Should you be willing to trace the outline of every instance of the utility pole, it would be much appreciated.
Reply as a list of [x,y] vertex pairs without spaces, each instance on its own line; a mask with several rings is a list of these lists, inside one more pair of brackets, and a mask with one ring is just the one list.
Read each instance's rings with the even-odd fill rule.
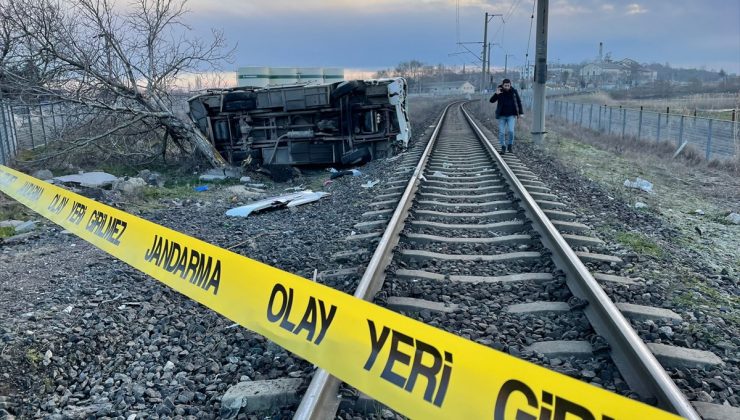
[[491,71],[490,72],[491,64],[491,47],[493,43],[488,43],[487,72],[487,79],[486,83],[489,88],[492,88]]
[[533,114],[532,137],[535,144],[542,144],[546,135],[545,126],[545,95],[547,75],[547,33],[549,0],[537,0],[536,50],[534,76],[533,109]]
[[488,15],[486,11],[484,21],[484,33],[482,53],[482,62],[481,75],[480,90],[481,98],[483,98],[483,92],[485,84],[486,75],[487,53],[487,34],[488,20],[489,22]]
[[495,17],[499,16],[503,18],[503,14],[488,14],[486,11],[485,15],[484,26],[484,35],[482,53],[482,65],[480,91],[482,96],[484,88],[486,85],[486,73],[487,66],[490,66],[489,53],[487,56],[487,52],[490,47],[488,43],[487,37],[488,33],[487,29],[489,21]]

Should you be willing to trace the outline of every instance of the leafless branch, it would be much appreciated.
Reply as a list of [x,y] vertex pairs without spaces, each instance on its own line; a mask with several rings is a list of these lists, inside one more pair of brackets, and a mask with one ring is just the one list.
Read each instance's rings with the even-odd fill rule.
[[[168,132],[176,144],[185,143],[197,150],[214,165],[224,164],[206,138],[187,121],[179,121],[172,109],[171,86],[179,74],[212,67],[231,56],[222,33],[214,30],[212,39],[207,42],[189,37],[183,17],[188,13],[184,0],[137,0],[123,11],[111,0],[0,0],[0,91],[24,101],[56,101],[65,102],[103,114],[117,114],[125,116],[125,121],[154,121]],[[100,135],[80,139],[79,144],[85,145],[102,138],[105,134],[119,131],[122,127],[113,127]]]

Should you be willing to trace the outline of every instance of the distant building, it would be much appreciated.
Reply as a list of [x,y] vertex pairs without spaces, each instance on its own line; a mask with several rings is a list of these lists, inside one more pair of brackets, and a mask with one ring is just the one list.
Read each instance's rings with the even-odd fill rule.
[[628,58],[616,62],[607,60],[597,61],[587,64],[580,69],[580,76],[587,85],[600,86],[638,85],[652,82],[657,79],[657,72],[644,67],[637,62]]
[[303,83],[314,84],[327,84],[337,82],[344,80],[344,69],[338,68],[306,68],[284,67],[240,67],[237,71],[237,86],[241,87],[246,86],[261,87]]
[[460,95],[471,94],[475,92],[475,88],[474,85],[467,81],[455,81],[451,82],[439,82],[427,84],[424,88],[424,92],[436,95]]

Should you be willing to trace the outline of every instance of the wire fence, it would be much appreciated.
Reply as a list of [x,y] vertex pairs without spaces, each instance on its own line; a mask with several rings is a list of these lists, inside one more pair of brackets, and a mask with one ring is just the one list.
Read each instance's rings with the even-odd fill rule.
[[[566,122],[603,133],[625,138],[656,142],[674,142],[677,153],[690,145],[702,153],[706,160],[731,160],[740,158],[740,123],[736,121],[682,115],[615,106],[571,102],[555,98],[548,98],[546,102],[546,114],[548,118]],[[533,100],[532,91],[521,92],[522,103],[525,109],[531,110]]]
[[66,128],[79,123],[86,118],[77,107],[55,103],[48,103],[38,102],[33,104],[0,100],[0,163],[8,165],[22,150],[32,150],[42,146],[46,146],[51,142],[59,138],[59,134]]
[[[112,128],[111,121],[111,114],[93,106],[68,102],[56,101],[31,101],[10,100],[6,98],[0,98],[0,164],[7,164],[12,162],[22,151],[33,150],[61,140],[74,141],[90,136],[94,136]],[[173,97],[172,107],[176,115],[181,118],[185,118],[187,107],[187,101],[181,97]]]
[[[665,142],[674,142],[677,152],[690,144],[703,153],[706,159],[738,159],[740,155],[740,124],[735,121],[681,115],[621,107],[582,103],[576,103],[548,97],[546,104],[546,116],[596,131],[625,138],[633,138],[646,141]],[[49,102],[25,103],[0,99],[0,164],[8,164],[23,150],[31,150],[59,139],[64,132],[81,126],[93,117],[93,111],[77,105]],[[532,90],[520,91],[524,108],[531,111],[532,101]],[[180,104],[179,114],[186,111],[186,101],[181,97],[172,102]],[[555,94],[548,91],[548,96]]]
[[690,144],[704,154],[706,160],[715,159],[721,160],[738,158],[740,149],[739,136],[740,125],[735,121],[681,115],[621,107],[571,102],[560,100],[549,100],[547,106],[546,115],[586,128],[623,138],[632,138],[645,141],[664,142],[674,142],[677,152]]

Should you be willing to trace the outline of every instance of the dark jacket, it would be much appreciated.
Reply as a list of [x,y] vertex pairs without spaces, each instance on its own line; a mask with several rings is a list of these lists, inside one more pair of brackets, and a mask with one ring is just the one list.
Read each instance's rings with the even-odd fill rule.
[[507,116],[516,116],[523,115],[523,110],[520,98],[516,89],[512,87],[508,92],[502,89],[502,94],[494,94],[490,99],[491,103],[497,103],[496,114],[495,112],[496,118]]

